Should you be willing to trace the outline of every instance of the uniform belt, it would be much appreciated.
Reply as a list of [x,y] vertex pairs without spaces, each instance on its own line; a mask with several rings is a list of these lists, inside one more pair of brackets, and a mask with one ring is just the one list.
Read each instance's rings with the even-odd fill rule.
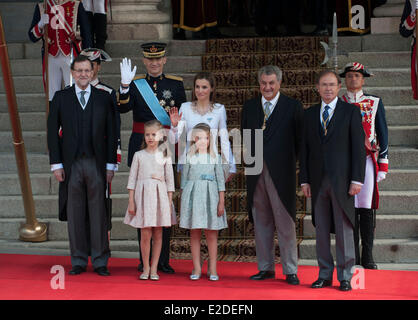
[[[142,122],[135,122],[134,120],[133,125],[132,132],[135,133],[145,134],[144,133],[144,124],[146,123]],[[164,128],[169,129],[170,129],[170,126],[164,126]]]

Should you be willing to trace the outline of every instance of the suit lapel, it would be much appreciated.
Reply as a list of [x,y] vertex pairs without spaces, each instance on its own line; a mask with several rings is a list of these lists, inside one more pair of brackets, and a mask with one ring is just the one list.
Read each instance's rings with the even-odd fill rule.
[[279,129],[281,123],[286,116],[287,113],[289,109],[284,104],[284,98],[283,94],[280,94],[279,98],[273,111],[266,123],[266,128],[264,131],[264,135],[267,139],[275,133],[275,131]]
[[81,108],[76,92],[75,87],[75,83],[72,87],[72,93],[73,101],[71,104],[73,107],[71,113],[72,120],[73,124],[73,128],[75,128],[75,132],[77,139],[79,136],[79,123],[78,118],[79,110],[77,110],[77,108]]
[[91,114],[92,124],[91,122],[92,128],[92,133],[96,132],[95,131],[95,121],[93,121],[95,113],[95,103],[94,103],[96,99],[95,98],[95,93],[92,85],[91,87],[91,91],[88,103],[87,102],[86,109],[87,107],[91,108]]

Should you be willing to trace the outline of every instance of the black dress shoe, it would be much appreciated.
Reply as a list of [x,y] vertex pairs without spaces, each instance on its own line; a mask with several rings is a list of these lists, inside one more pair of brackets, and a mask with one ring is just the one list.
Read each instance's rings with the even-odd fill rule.
[[86,271],[86,268],[78,265],[74,266],[69,272],[69,275],[76,275],[81,274],[81,273]]
[[374,263],[366,263],[361,265],[364,267],[362,268],[366,269],[370,269],[377,270],[378,268],[376,264]]
[[173,268],[168,264],[164,265],[158,265],[158,270],[168,274],[174,274],[175,272]]
[[340,282],[340,285],[339,290],[344,291],[348,291],[352,290],[352,288],[350,282],[351,281],[345,280],[344,280]]
[[311,288],[321,288],[329,286],[332,286],[332,280],[320,279],[320,278],[314,282],[311,286]]
[[286,276],[286,282],[293,285],[299,285],[299,283],[300,283],[298,278],[296,274],[289,274],[287,275]]
[[273,271],[260,271],[259,273],[250,277],[251,280],[257,280],[274,279],[275,277],[275,272]]
[[99,275],[104,276],[109,276],[110,274],[110,273],[106,267],[104,266],[100,267],[99,267],[93,270]]
[[141,262],[138,266],[138,268],[137,268],[139,272],[143,272],[143,265]]

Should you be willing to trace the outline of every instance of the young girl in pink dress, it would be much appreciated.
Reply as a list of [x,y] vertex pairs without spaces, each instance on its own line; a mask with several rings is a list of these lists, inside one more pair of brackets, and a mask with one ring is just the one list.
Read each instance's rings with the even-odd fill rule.
[[[145,123],[144,128],[144,142],[141,150],[135,153],[132,162],[128,181],[129,201],[127,212],[125,216],[124,223],[132,226],[136,228],[141,228],[141,254],[143,258],[143,273],[138,277],[142,280],[160,280],[157,271],[157,267],[162,245],[162,227],[169,227],[176,222],[172,210],[172,195],[175,190],[174,185],[174,178],[171,160],[166,151],[162,151],[159,147],[164,142],[163,127],[158,120],[152,120]],[[151,237],[153,241],[151,266],[149,262],[150,247]]]

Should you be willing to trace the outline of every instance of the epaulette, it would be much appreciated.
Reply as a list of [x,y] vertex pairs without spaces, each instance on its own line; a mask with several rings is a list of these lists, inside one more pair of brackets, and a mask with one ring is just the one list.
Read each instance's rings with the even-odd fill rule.
[[180,81],[183,81],[183,78],[181,77],[168,74],[165,74],[165,77],[169,79]]
[[133,80],[143,79],[147,76],[144,74],[140,75],[139,76],[134,78]]

